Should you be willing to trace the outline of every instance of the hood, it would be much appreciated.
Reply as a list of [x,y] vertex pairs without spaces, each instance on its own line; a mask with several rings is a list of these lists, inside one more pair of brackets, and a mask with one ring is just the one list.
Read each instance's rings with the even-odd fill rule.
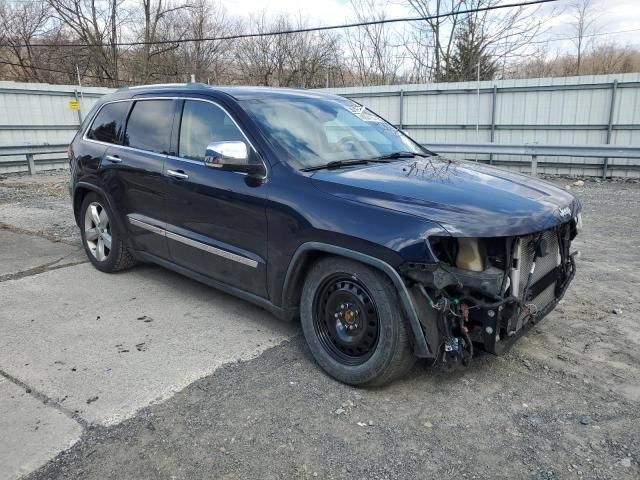
[[438,223],[453,236],[466,237],[490,237],[523,235],[544,230],[575,217],[580,210],[580,205],[573,195],[545,181],[472,162],[449,160],[435,157],[416,160],[401,161],[385,164],[370,164],[360,168],[317,171],[312,178],[314,185],[327,193],[353,201],[369,204],[410,214]]

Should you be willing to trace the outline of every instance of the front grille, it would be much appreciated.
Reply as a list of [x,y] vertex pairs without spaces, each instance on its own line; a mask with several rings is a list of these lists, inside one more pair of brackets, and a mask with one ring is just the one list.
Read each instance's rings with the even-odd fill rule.
[[[536,258],[536,267],[530,285],[533,285],[561,263],[557,233],[551,230],[543,232],[542,237],[547,243],[548,247],[548,251],[547,256]],[[520,238],[520,245],[519,277],[519,287],[517,295],[519,298],[523,298],[525,286],[526,287],[534,256],[536,234]],[[529,302],[534,304],[539,311],[543,309],[555,299],[555,288],[556,282],[553,282],[544,290]]]

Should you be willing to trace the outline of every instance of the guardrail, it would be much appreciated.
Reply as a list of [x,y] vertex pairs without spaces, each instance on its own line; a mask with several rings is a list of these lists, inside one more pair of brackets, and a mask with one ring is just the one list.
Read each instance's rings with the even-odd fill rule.
[[[5,167],[11,167],[27,165],[29,171],[32,175],[36,173],[36,164],[39,163],[53,164],[58,163],[67,163],[68,159],[66,154],[68,146],[67,144],[57,144],[53,145],[28,145],[6,146],[0,146],[0,168]],[[48,155],[64,153],[64,158],[44,159],[37,159],[35,155]],[[15,157],[18,156],[24,156],[24,159],[3,161],[2,157]]]
[[[537,175],[537,169],[541,163],[545,166],[574,168],[576,167],[601,169],[603,178],[607,177],[610,166],[608,160],[612,158],[640,159],[640,146],[602,145],[555,145],[533,144],[511,144],[477,143],[454,144],[446,143],[430,143],[423,146],[437,153],[462,154],[489,154],[490,158],[484,162],[497,165],[522,165],[523,161],[503,160],[494,160],[492,155],[508,155],[527,156],[531,157],[531,175]],[[541,162],[537,159],[542,156],[559,156],[574,157],[603,158],[603,162],[578,164],[569,162]],[[615,169],[628,170],[640,170],[640,163],[628,165],[616,165]]]
[[[539,165],[558,167],[574,167],[602,169],[604,178],[608,175],[608,158],[640,159],[640,146],[602,145],[554,145],[532,144],[504,144],[484,143],[462,144],[438,143],[424,144],[428,149],[437,153],[464,154],[513,155],[531,157],[531,174],[536,176]],[[0,168],[4,166],[21,166],[26,164],[30,173],[35,175],[37,163],[64,163],[68,161],[66,157],[67,145],[62,143],[57,145],[34,145],[6,146],[0,147]],[[602,162],[581,164],[557,162],[539,162],[537,158],[544,156],[564,156],[571,157],[604,158]],[[523,161],[503,160],[495,160],[491,157],[487,160],[481,160],[486,163],[509,166],[522,165]],[[64,157],[59,159],[36,159],[36,155],[52,154],[65,153]],[[640,162],[636,164],[624,165],[616,165],[615,169],[628,170],[640,170]],[[15,160],[3,161],[1,157],[24,156],[24,160]]]

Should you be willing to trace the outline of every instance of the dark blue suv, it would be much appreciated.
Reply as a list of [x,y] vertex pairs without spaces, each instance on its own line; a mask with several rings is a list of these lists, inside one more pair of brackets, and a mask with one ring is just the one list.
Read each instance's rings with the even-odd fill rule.
[[310,350],[319,365],[336,379],[354,385],[380,385],[405,373],[419,356],[455,365],[467,365],[478,346],[498,354],[556,305],[575,274],[575,262],[569,246],[581,225],[580,204],[572,195],[545,182],[474,163],[450,160],[436,155],[358,103],[337,96],[298,90],[250,88],[214,88],[197,84],[131,87],[104,97],[89,114],[69,148],[73,207],[88,257],[98,270],[112,272],[132,266],[136,261],[153,262],[260,305],[285,320],[300,319]]

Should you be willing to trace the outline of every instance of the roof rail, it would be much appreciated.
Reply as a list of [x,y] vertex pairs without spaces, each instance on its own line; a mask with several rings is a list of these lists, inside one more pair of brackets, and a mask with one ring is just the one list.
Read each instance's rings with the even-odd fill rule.
[[187,83],[166,83],[156,84],[138,85],[126,87],[123,87],[117,90],[117,92],[139,89],[150,89],[154,88],[175,87],[187,87],[187,88],[195,86],[207,86],[206,84],[199,82],[191,82]]

